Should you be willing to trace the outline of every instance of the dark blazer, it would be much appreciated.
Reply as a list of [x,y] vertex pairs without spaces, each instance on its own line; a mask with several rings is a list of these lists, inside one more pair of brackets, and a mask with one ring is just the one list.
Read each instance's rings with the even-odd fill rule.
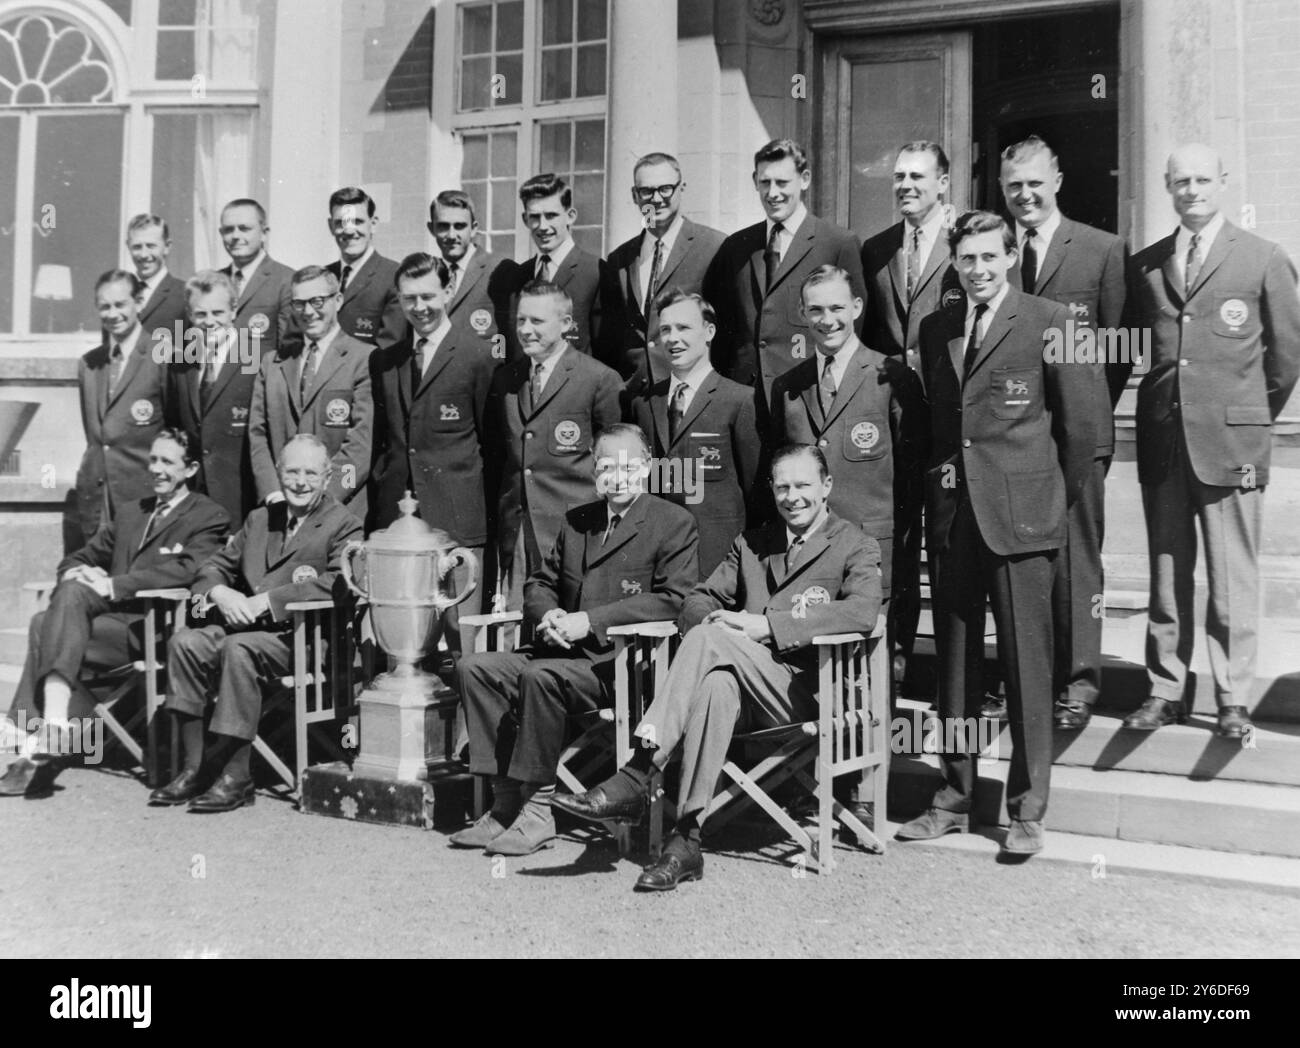
[[132,353],[126,358],[117,387],[109,394],[111,341],[107,339],[80,359],[78,369],[81,414],[87,445],[74,482],[82,531],[89,536],[98,528],[106,501],[111,515],[118,506],[152,495],[152,485],[147,470],[149,452],[154,439],[164,425],[166,402],[165,380],[166,368],[155,356],[148,330],[141,329]]
[[[583,250],[575,244],[555,273],[554,283],[565,291],[573,301],[575,329],[567,336],[572,346],[612,367],[618,359],[622,325],[619,294],[613,272],[605,261]],[[519,293],[526,284],[535,278],[537,258],[514,264],[509,296],[508,359],[512,361],[523,355],[515,330]]]
[[[338,315],[338,322],[346,334],[373,347],[386,348],[399,342],[408,332],[409,326],[401,309],[395,285],[398,263],[374,251],[361,268],[350,274]],[[342,263],[337,260],[324,267],[341,279]]]
[[540,404],[533,404],[529,384],[530,362],[526,357],[496,369],[489,391],[488,421],[494,451],[489,460],[489,490],[495,493],[497,533],[502,543],[514,541],[527,513],[543,557],[554,542],[567,509],[590,500],[593,481],[593,461],[590,448],[595,433],[620,420],[620,379],[615,372],[586,355],[566,347],[546,383]]
[[[248,331],[250,335],[260,333],[260,353],[263,360],[273,357],[284,343],[300,337],[297,323],[290,306],[292,277],[294,270],[267,255],[253,272],[246,276],[236,311],[235,324],[241,331]],[[227,265],[221,272],[228,276],[233,274],[233,265]]]
[[[659,316],[652,303],[643,303],[639,263],[643,239],[649,235],[645,230],[617,247],[609,256],[608,264],[615,275],[619,298],[619,309],[623,324],[620,352],[614,366],[627,379],[641,372],[651,384],[669,375],[668,354],[657,344]],[[662,264],[657,286],[660,292],[676,287],[688,293],[701,293],[708,270],[726,237],[722,232],[683,217],[682,225],[672,249]]]
[[[1084,327],[1118,329],[1124,323],[1129,257],[1126,245],[1120,237],[1062,216],[1045,257],[1041,259],[1032,293],[1065,306],[1077,332]],[[1107,365],[1103,360],[1090,370],[1097,385],[1095,396],[1097,437],[1096,458],[1108,458],[1114,453],[1113,402],[1109,392],[1119,365]],[[1007,276],[1013,287],[1020,288],[1022,280],[1019,259]],[[1123,383],[1120,379],[1114,399],[1122,392]]]
[[[691,469],[689,478],[675,472],[664,479],[672,482],[672,489],[659,491],[665,498],[688,509],[698,525],[700,540],[700,578],[707,577],[724,557],[734,539],[744,530],[760,466],[760,438],[756,422],[753,390],[733,382],[711,371],[696,391],[674,441],[669,440],[668,401],[673,380],[667,376],[630,402],[628,417],[649,436],[654,457],[672,471]],[[683,479],[698,486],[693,498],[683,488]]]
[[187,305],[184,281],[168,273],[143,305],[139,314],[139,321],[144,331],[151,336],[153,332],[166,330],[174,346],[181,346],[184,342],[184,331],[187,319]]
[[983,541],[996,555],[1007,556],[1059,548],[1064,544],[1066,509],[1078,496],[1093,459],[1096,444],[1093,408],[1094,383],[1087,367],[1046,362],[1043,333],[1049,327],[1062,328],[1068,315],[1064,306],[1010,289],[990,324],[976,359],[966,367],[964,328],[966,299],[926,317],[921,324],[921,345],[932,424],[932,449],[926,477],[926,522],[931,554],[943,552],[955,511],[962,497],[968,495]]
[[188,587],[205,561],[219,550],[230,528],[229,517],[220,506],[202,494],[191,492],[161,522],[143,545],[146,528],[157,501],[156,495],[123,504],[114,520],[102,523],[86,546],[65,558],[57,567],[58,578],[78,564],[102,568],[110,574],[115,601],[132,600],[140,590]]
[[1151,329],[1153,361],[1138,390],[1137,437],[1139,480],[1150,485],[1162,479],[1181,433],[1195,474],[1204,484],[1239,487],[1250,470],[1256,487],[1267,483],[1272,444],[1271,423],[1282,411],[1300,375],[1300,304],[1297,300],[1296,270],[1281,247],[1226,222],[1211,245],[1190,298],[1184,303],[1174,259],[1175,237],[1171,235],[1140,252],[1134,259],[1131,301],[1137,323]]
[[277,468],[284,445],[298,433],[312,433],[322,440],[329,451],[334,468],[328,491],[362,520],[367,510],[366,486],[371,465],[374,418],[370,364],[371,346],[338,332],[329,346],[304,403],[299,402],[302,343],[293,344],[291,352],[266,360],[257,377],[252,396],[249,425],[250,453],[259,501],[281,488]]
[[506,358],[507,333],[511,320],[510,306],[515,263],[511,260],[476,248],[460,280],[459,287],[445,310],[453,324],[472,334],[481,348],[488,352],[498,364]]
[[581,652],[595,663],[612,658],[613,646],[606,633],[609,627],[647,621],[675,619],[687,594],[698,580],[697,538],[694,520],[681,508],[643,493],[631,506],[607,542],[603,542],[609,514],[604,500],[572,508],[565,515],[556,539],[539,569],[530,576],[524,588],[524,619],[535,626],[550,609],[587,612],[592,634],[581,643]]
[[[896,514],[905,510],[896,503],[896,481],[914,475],[924,468],[929,441],[928,416],[919,378],[899,357],[890,357],[858,343],[848,362],[828,417],[822,414],[818,389],[820,361],[815,355],[775,381],[772,391],[773,448],[789,443],[816,444],[825,455],[834,481],[829,502],[834,515],[857,525],[877,539],[892,538]],[[915,491],[916,485],[899,485]]]
[[372,356],[376,412],[376,439],[383,445],[371,477],[375,528],[385,527],[399,517],[398,502],[409,489],[419,502],[421,518],[432,527],[444,530],[462,544],[482,547],[487,539],[484,463],[489,447],[486,424],[487,397],[495,362],[464,328],[453,326],[437,349],[418,389],[414,389],[412,335],[388,350],[376,350]]
[[678,620],[683,634],[700,623],[709,612],[720,609],[765,614],[772,628],[772,643],[779,657],[803,674],[817,674],[815,651],[809,650],[814,636],[858,632],[869,633],[874,629],[881,605],[880,549],[875,539],[831,513],[825,522],[809,537],[792,573],[785,573],[786,525],[780,519],[737,537],[723,562],[688,595]]
[[774,379],[814,353],[809,327],[802,315],[800,291],[803,280],[822,264],[834,264],[848,271],[855,296],[866,298],[859,242],[854,234],[809,213],[801,224],[779,267],[771,293],[764,294],[765,278],[766,222],[757,223],[729,236],[719,250],[705,286],[705,296],[719,313],[719,333],[713,344],[713,363],[722,374],[744,385],[755,385],[758,378],[766,396]]
[[194,480],[195,490],[205,493],[225,510],[236,531],[258,501],[250,455],[249,426],[251,402],[258,371],[246,369],[233,354],[223,364],[209,393],[201,399],[198,386],[199,364],[184,362],[173,364],[167,374],[167,417],[169,425],[179,427],[198,438],[200,469]]
[[900,221],[867,240],[862,248],[862,262],[867,292],[863,323],[863,342],[872,349],[890,356],[898,356],[919,375],[922,371],[919,347],[919,325],[923,318],[940,307],[943,296],[950,291],[963,296],[957,275],[951,264],[951,256],[944,229],[923,270],[918,288],[909,305],[906,292],[906,256],[903,243],[908,224]]
[[205,595],[218,585],[227,585],[249,596],[268,593],[273,622],[284,622],[290,617],[284,606],[292,602],[330,599],[334,594],[343,550],[348,542],[362,538],[362,523],[327,494],[286,545],[285,538],[288,510],[286,503],[256,508],[223,548],[202,564],[190,591],[195,595]]

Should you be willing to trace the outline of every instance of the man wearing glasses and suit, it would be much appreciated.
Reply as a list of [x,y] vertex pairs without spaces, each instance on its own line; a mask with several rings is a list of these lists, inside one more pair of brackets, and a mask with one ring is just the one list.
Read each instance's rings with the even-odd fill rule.
[[616,367],[628,382],[630,394],[664,379],[669,375],[669,352],[659,340],[658,295],[673,287],[687,294],[699,294],[710,265],[726,237],[721,231],[694,222],[680,213],[686,186],[678,160],[669,154],[657,152],[641,157],[634,166],[632,199],[645,218],[645,229],[610,253],[608,263],[617,279],[625,334]]

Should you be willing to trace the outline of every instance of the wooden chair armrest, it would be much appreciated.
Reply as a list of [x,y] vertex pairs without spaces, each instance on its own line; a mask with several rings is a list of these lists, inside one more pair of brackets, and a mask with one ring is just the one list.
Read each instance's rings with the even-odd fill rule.
[[671,637],[677,634],[677,628],[675,622],[667,620],[658,620],[609,627],[606,631],[608,637],[647,637],[656,638]]
[[817,646],[832,646],[868,640],[868,635],[864,633],[846,633],[841,634],[814,636],[812,643]]
[[155,599],[182,602],[187,601],[189,597],[189,591],[182,588],[160,588],[158,589],[146,589],[137,591],[136,597],[144,600]]
[[461,625],[473,628],[522,622],[523,616],[522,611],[507,611],[502,612],[468,615],[461,615],[459,621]]
[[304,612],[330,610],[338,606],[333,600],[314,600],[310,601],[299,601],[287,603],[285,606],[286,611],[291,612]]

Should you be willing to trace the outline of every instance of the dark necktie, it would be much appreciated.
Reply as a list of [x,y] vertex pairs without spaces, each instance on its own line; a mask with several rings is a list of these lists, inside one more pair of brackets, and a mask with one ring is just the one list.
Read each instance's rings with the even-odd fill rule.
[[920,277],[921,268],[920,257],[920,228],[912,231],[911,249],[907,256],[906,265],[906,291],[908,302],[912,301],[915,296]]
[[823,359],[823,366],[819,383],[819,399],[823,417],[829,416],[833,404],[837,389],[836,383],[832,371],[832,358],[826,355]]
[[659,238],[655,238],[655,243],[650,273],[645,296],[645,304],[644,314],[648,317],[656,295],[661,272],[663,241]]
[[622,514],[615,514],[610,517],[605,534],[602,540],[602,546],[607,544],[622,518]]
[[989,307],[982,303],[976,306],[974,313],[974,320],[965,350],[965,359],[966,367],[969,368],[979,350],[982,340],[980,332],[980,324]]
[[343,265],[341,272],[338,294],[343,294],[347,286],[353,270],[350,265]]
[[124,369],[124,357],[120,343],[115,343],[110,354],[109,391],[110,395],[115,391]]
[[157,504],[150,516],[138,547],[137,552],[143,549],[153,536],[155,530],[161,523],[171,508],[170,502]]
[[244,283],[244,276],[243,271],[237,267],[232,270],[232,282],[234,289],[234,295],[236,306],[242,294]]
[[418,390],[423,379],[426,366],[425,352],[429,339],[421,338],[416,342],[414,355],[412,361],[412,390]]
[[668,410],[668,418],[670,443],[674,443],[683,419],[686,403],[686,396],[689,388],[686,382],[679,382],[671,399]]
[[779,243],[779,234],[784,230],[783,223],[777,222],[773,226],[764,255],[765,265],[765,292],[771,290],[781,259]]
[[796,536],[791,542],[786,552],[785,560],[786,574],[789,575],[793,570],[797,563],[805,541],[802,536]]
[[1036,230],[1032,228],[1026,230],[1022,251],[1021,271],[1023,291],[1030,294],[1034,293],[1038,269],[1038,260],[1036,246]]
[[215,350],[207,348],[205,352],[205,358],[200,371],[199,384],[200,406],[205,408],[215,382],[216,372]]
[[1185,290],[1184,299],[1190,298],[1201,267],[1198,252],[1200,241],[1200,233],[1194,233],[1191,238],[1185,264]]
[[459,263],[453,262],[449,264],[449,271],[450,283],[449,288],[450,294],[454,297],[458,290],[460,269]]
[[539,402],[543,391],[542,370],[542,366],[539,362],[533,365],[530,377],[530,390],[533,403],[535,407]]
[[311,341],[307,344],[305,357],[300,378],[300,402],[305,402],[307,398],[307,393],[315,376],[318,365],[318,355],[319,347],[317,341]]
[[286,545],[292,540],[300,526],[302,518],[294,515],[290,514],[286,523],[285,536],[285,541]]
[[548,281],[551,279],[548,273],[552,257],[548,254],[542,254],[539,258],[539,264],[537,274],[538,280]]

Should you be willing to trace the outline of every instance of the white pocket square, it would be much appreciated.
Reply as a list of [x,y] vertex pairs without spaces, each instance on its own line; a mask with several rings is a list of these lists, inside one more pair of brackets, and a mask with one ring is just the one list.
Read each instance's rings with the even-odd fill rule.
[[179,555],[183,550],[183,546],[181,543],[177,543],[175,547],[171,548],[165,546],[160,549],[160,554],[171,555]]

